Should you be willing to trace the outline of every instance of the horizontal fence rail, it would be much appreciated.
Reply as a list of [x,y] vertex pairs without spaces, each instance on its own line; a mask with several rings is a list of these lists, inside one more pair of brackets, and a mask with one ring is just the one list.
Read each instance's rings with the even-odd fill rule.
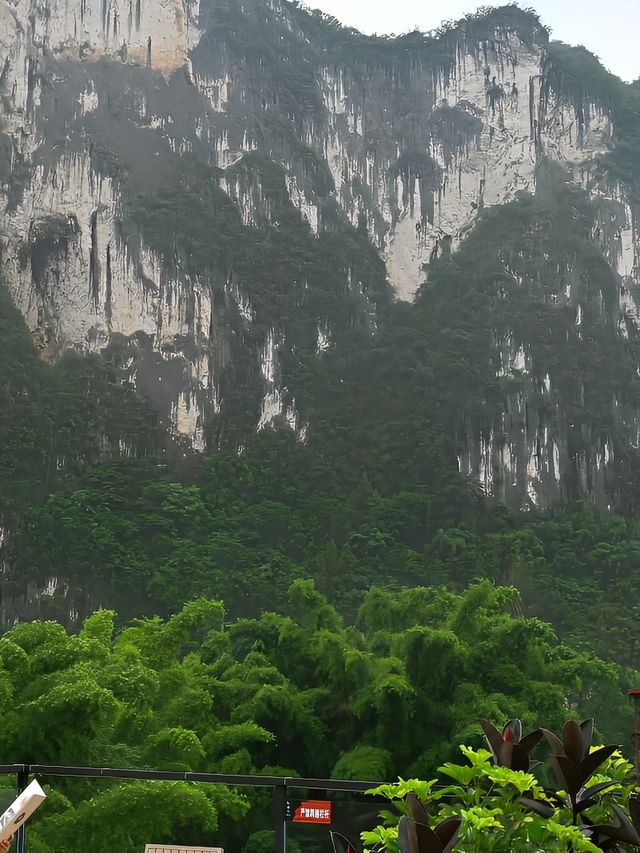
[[283,787],[315,790],[363,792],[387,783],[383,782],[346,780],[298,777],[284,777],[264,775],[241,775],[192,772],[105,768],[64,765],[14,764],[0,766],[0,775],[22,774],[50,776],[143,780],[147,781],[180,781],[197,783],[218,784],[234,787]]

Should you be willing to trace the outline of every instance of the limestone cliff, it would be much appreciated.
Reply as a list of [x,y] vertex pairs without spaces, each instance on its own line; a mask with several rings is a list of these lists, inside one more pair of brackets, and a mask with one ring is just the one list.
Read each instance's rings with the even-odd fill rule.
[[[3,269],[7,284],[44,357],[55,359],[67,348],[90,352],[118,349],[123,379],[150,399],[174,437],[195,450],[213,449],[230,436],[240,445],[243,432],[280,425],[304,438],[313,427],[312,408],[297,397],[296,377],[359,326],[373,335],[393,298],[412,301],[436,261],[456,255],[480,214],[537,191],[557,167],[594,207],[588,240],[611,274],[607,296],[584,287],[570,250],[542,299],[570,312],[573,320],[557,350],[591,335],[591,326],[606,327],[607,341],[636,340],[639,237],[632,184],[602,165],[617,143],[612,105],[595,86],[569,86],[550,55],[547,33],[534,16],[508,6],[428,36],[415,33],[396,39],[367,38],[284,0],[17,0],[0,0],[2,186],[0,194]],[[640,441],[640,415],[636,403],[610,398],[608,416],[577,450],[569,435],[573,425],[551,369],[541,369],[526,331],[502,321],[491,333],[493,377],[506,388],[503,412],[482,421],[463,411],[454,424],[460,470],[493,494],[524,506],[545,505],[581,491],[606,506],[619,449]],[[523,285],[529,266],[504,261],[504,275]],[[176,237],[175,221],[183,216],[187,224]],[[540,401],[557,416],[540,416]]]

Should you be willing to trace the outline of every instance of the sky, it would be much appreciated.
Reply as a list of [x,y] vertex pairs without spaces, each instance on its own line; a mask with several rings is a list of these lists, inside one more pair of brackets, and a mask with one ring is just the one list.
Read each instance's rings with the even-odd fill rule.
[[[539,14],[544,24],[552,29],[552,37],[573,44],[582,44],[598,56],[609,70],[628,81],[640,78],[640,0],[522,0],[521,6],[534,8]],[[343,23],[357,28],[364,32],[382,34],[407,32],[417,27],[424,32],[434,29],[444,20],[455,20],[476,9],[480,4],[475,0],[385,0],[306,0],[305,5],[322,10],[333,15]],[[500,5],[503,0],[496,0],[491,5]]]

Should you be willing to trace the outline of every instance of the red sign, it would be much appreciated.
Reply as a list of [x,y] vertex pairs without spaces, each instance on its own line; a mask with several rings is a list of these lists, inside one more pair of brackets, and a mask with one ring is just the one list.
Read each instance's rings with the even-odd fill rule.
[[332,820],[332,803],[329,801],[302,801],[296,808],[292,819],[294,823],[317,824],[331,824]]

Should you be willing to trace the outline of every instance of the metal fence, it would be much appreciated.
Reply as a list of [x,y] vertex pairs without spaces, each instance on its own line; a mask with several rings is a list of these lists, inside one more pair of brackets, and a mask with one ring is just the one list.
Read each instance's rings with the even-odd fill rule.
[[[276,842],[275,853],[287,853],[287,806],[290,792],[295,790],[362,793],[383,783],[377,782],[338,780],[315,778],[267,776],[257,775],[233,775],[209,773],[160,771],[133,769],[122,769],[57,765],[13,764],[0,766],[0,775],[16,775],[18,793],[26,788],[32,776],[45,777],[84,778],[149,781],[179,781],[203,784],[214,784],[237,788],[246,787],[273,789],[274,823]],[[18,830],[16,841],[17,853],[26,853],[28,825],[24,824]]]

